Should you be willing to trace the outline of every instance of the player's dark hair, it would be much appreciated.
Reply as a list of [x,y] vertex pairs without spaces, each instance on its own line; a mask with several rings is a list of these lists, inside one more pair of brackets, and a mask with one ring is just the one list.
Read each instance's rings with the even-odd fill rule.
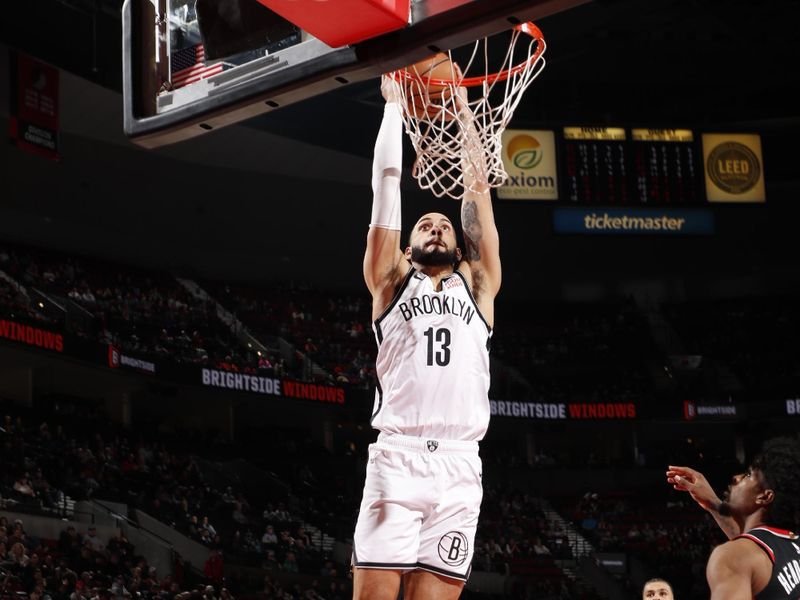
[[751,464],[751,468],[760,471],[764,477],[768,489],[772,489],[774,493],[774,500],[769,506],[769,524],[785,529],[794,530],[800,525],[800,461],[800,442],[796,439],[785,437],[770,439],[764,443],[761,453],[755,457]]

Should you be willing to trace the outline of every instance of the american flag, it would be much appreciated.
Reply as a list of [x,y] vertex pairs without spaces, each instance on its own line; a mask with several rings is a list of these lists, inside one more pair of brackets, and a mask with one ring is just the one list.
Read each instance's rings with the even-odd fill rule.
[[172,75],[171,81],[173,89],[181,88],[187,85],[209,77],[223,71],[223,66],[222,61],[207,65],[205,63],[205,56],[203,44],[198,44],[176,51],[171,54],[170,62]]

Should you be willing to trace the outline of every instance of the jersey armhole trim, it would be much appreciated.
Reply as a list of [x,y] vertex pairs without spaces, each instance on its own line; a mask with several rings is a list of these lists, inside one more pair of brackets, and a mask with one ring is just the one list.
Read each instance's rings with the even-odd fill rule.
[[480,310],[472,292],[468,284],[464,275],[461,271],[457,269],[453,272],[458,275],[461,279],[470,299],[474,306],[478,315],[481,319],[486,327],[489,334],[492,335],[492,327],[488,323],[486,319]]
[[379,327],[381,322],[390,312],[398,302],[402,294],[416,270],[413,266],[410,266],[408,271],[398,288],[391,302],[378,317],[374,321],[374,325],[378,328],[379,342],[382,338]]
[[738,536],[734,539],[746,538],[754,542],[767,554],[771,561],[774,566],[775,563],[775,557],[774,553],[768,544],[762,540],[755,536],[748,533],[745,533]]
[[376,391],[378,395],[378,405],[374,412],[370,418],[370,424],[371,426],[374,420],[380,412],[383,406],[383,394],[381,385],[379,380],[376,380]]

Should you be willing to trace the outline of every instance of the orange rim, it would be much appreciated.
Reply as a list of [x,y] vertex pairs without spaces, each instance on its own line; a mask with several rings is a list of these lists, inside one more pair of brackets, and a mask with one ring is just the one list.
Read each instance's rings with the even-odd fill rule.
[[[526,34],[537,41],[537,47],[535,53],[526,60],[510,68],[495,73],[464,78],[457,85],[468,87],[475,87],[486,83],[490,85],[498,81],[504,81],[510,77],[517,74],[536,62],[545,50],[543,34],[533,22],[525,22],[512,28]],[[445,79],[421,77],[413,74],[405,69],[400,69],[391,74],[396,79],[416,80],[427,84],[446,87],[456,85],[455,79]]]

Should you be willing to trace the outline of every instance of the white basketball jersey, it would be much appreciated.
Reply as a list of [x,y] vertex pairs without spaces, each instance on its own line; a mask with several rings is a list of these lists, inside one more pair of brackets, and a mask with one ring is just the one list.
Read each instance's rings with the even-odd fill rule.
[[436,292],[430,278],[412,267],[391,304],[373,324],[378,345],[376,368],[378,380],[372,423],[373,427],[383,432],[436,439],[479,440],[486,434],[490,416],[488,394],[490,379],[489,344],[491,329],[480,312],[462,274],[458,271],[442,280],[441,291]]

